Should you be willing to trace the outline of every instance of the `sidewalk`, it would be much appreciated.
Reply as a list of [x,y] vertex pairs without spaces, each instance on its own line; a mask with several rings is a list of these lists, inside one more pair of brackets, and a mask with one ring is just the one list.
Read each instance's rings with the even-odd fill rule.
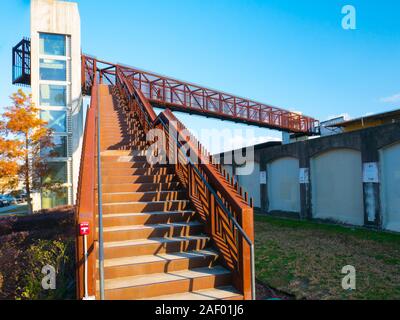
[[26,203],[22,203],[24,204],[13,205],[1,208],[0,209],[0,217],[10,215],[14,215],[19,214],[17,215],[27,214],[27,205]]

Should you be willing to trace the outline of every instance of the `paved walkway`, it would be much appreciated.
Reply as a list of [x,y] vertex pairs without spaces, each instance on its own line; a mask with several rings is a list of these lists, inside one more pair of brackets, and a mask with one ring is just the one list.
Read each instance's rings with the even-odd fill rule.
[[13,205],[1,208],[0,209],[0,216],[14,215],[19,214],[26,214],[27,212],[27,205],[25,204],[19,204],[17,205]]

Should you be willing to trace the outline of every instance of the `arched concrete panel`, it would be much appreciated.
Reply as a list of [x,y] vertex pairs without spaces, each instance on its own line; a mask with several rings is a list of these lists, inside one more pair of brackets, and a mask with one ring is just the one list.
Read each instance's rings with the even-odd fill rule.
[[384,148],[380,152],[381,174],[381,196],[382,218],[383,228],[388,230],[400,232],[400,143]]
[[285,157],[276,160],[268,164],[267,168],[268,172],[268,198],[269,206],[268,211],[294,212],[299,213],[301,209],[300,196],[299,171],[299,160],[295,158]]
[[312,211],[314,218],[327,219],[354,225],[364,225],[363,183],[362,180],[362,165],[361,154],[359,151],[348,149],[335,149],[318,155],[311,159],[311,167]]

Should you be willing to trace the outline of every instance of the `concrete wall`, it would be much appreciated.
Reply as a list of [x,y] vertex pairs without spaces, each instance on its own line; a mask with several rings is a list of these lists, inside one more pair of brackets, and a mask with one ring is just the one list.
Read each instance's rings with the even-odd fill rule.
[[[68,96],[67,114],[68,158],[59,160],[68,162],[68,167],[69,203],[75,202],[79,172],[83,127],[81,81],[81,42],[80,19],[77,3],[51,0],[31,0],[31,85],[33,102],[42,109],[39,102],[40,71],[39,66],[40,53],[39,38],[39,33],[49,33],[60,34],[68,36],[67,46],[68,52],[66,59],[67,61],[67,74]],[[41,208],[40,194],[34,195],[34,211]]]
[[[241,168],[236,168],[236,174],[238,174],[237,178],[239,183],[242,187],[244,191],[248,193],[250,198],[253,198],[253,202],[256,209],[261,207],[259,182],[260,180],[260,166],[258,162],[254,161],[247,163],[248,167],[253,169],[251,170],[242,170],[247,174],[241,175]],[[252,172],[249,175],[248,172]]]
[[382,188],[381,189],[382,215],[382,221],[384,229],[400,232],[400,142],[380,150]]
[[[400,190],[399,186],[400,172],[400,123],[394,123],[376,127],[279,146],[267,147],[256,150],[256,157],[260,164],[260,171],[274,171],[267,185],[259,185],[258,179],[253,182],[260,186],[260,195],[261,211],[265,213],[274,213],[278,207],[284,208],[282,199],[283,195],[279,191],[280,185],[287,185],[289,180],[300,189],[300,203],[299,218],[304,219],[311,219],[315,218],[332,219],[349,224],[369,226],[378,229],[384,229],[399,231],[400,219]],[[283,165],[287,158],[298,159],[299,167],[298,177],[303,172],[310,172],[301,183],[295,181],[295,171],[292,164]],[[368,175],[364,175],[362,170],[370,164],[380,169],[381,175],[368,180]],[[272,165],[278,160],[282,161],[281,166]],[[270,191],[271,183],[276,190]]]
[[299,213],[301,208],[300,197],[299,170],[299,161],[295,158],[286,157],[275,160],[269,163],[267,167],[268,198],[268,211],[279,211]]
[[240,167],[231,164],[227,164],[223,166],[225,170],[229,175],[230,177],[235,176],[236,181],[239,183],[243,190],[243,192],[248,192],[249,198],[253,198],[254,207],[259,208],[261,207],[259,182],[260,171],[259,169],[260,167],[259,163],[255,161],[252,161],[247,163],[245,167]]
[[335,149],[315,156],[311,160],[312,207],[312,213],[314,218],[323,219],[328,219],[344,223],[356,225],[364,225],[363,193],[361,152],[348,149]]

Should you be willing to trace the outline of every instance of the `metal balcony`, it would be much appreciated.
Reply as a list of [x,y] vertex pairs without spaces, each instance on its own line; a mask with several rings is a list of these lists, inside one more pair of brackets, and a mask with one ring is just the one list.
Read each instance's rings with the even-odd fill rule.
[[12,53],[12,83],[15,84],[25,86],[31,86],[31,42],[29,38],[24,38],[13,48]]

